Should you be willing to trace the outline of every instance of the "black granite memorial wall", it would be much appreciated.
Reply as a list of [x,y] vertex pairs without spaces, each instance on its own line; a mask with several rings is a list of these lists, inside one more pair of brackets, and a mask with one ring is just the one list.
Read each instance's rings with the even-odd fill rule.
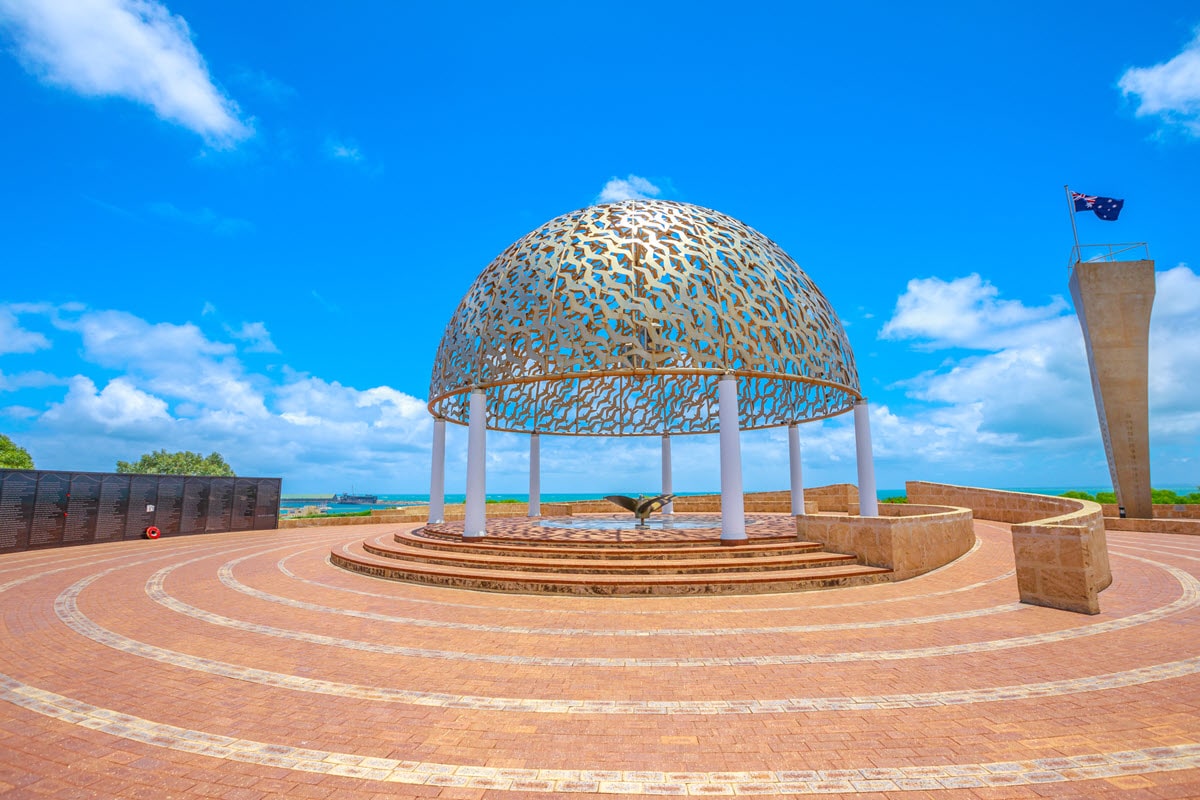
[[231,478],[0,469],[0,553],[143,537],[148,527],[158,527],[162,536],[278,528],[281,483],[279,478]]

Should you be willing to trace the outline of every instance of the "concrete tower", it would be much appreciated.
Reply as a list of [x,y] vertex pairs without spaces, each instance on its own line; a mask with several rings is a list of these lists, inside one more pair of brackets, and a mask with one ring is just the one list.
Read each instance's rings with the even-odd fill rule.
[[1151,492],[1148,429],[1148,337],[1150,316],[1155,292],[1154,261],[1145,259],[1134,261],[1076,262],[1071,270],[1069,284],[1086,346],[1100,426],[1112,480],[1118,500],[1128,517],[1150,519],[1153,515]]

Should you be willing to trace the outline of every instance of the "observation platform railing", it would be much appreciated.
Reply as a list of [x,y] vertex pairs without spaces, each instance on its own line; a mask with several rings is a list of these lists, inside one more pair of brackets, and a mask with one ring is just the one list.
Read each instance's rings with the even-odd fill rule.
[[1108,262],[1149,259],[1148,245],[1144,242],[1134,242],[1132,243],[1088,244],[1075,245],[1072,249],[1068,269],[1073,268],[1076,263]]

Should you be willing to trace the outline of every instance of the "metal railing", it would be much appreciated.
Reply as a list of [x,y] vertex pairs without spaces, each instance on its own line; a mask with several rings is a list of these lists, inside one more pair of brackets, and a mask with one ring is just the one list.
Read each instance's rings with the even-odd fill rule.
[[1069,270],[1077,263],[1085,263],[1149,259],[1148,245],[1144,242],[1132,243],[1090,244],[1077,245],[1072,248],[1070,261],[1068,265]]

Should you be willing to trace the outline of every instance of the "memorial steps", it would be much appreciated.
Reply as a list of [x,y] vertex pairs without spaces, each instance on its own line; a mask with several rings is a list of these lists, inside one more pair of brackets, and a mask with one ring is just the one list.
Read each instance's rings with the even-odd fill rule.
[[[444,523],[409,532],[397,532],[332,549],[330,563],[343,569],[384,579],[428,585],[514,593],[626,596],[731,595],[802,591],[877,583],[890,580],[891,570],[859,564],[856,556],[824,552],[818,543],[801,541],[778,530],[751,536],[749,543],[732,547],[716,544],[718,528],[687,531],[621,531],[560,531],[538,527],[534,520],[490,520],[489,535],[477,540],[463,540],[461,523]],[[783,527],[792,522],[790,515],[780,515]],[[781,528],[780,520],[772,520],[768,528]]]

